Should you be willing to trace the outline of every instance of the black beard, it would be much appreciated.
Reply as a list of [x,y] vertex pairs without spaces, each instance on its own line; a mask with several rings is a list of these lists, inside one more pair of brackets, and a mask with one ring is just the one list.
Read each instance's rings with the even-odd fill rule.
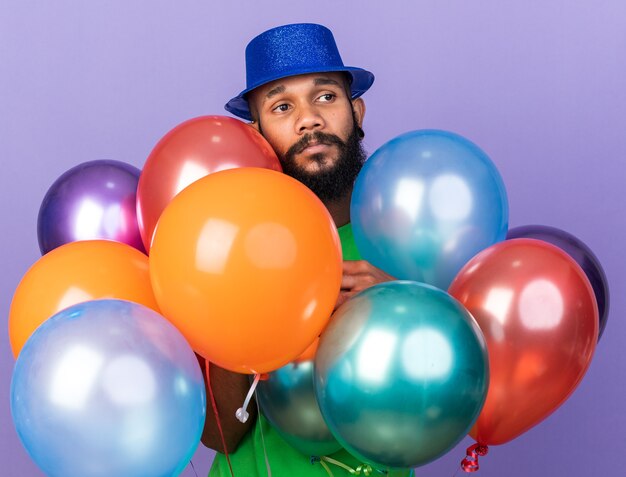
[[[291,146],[287,152],[279,157],[284,173],[294,178],[312,190],[322,202],[327,203],[335,201],[346,196],[353,186],[357,176],[366,160],[366,153],[362,146],[360,129],[355,120],[355,125],[350,135],[344,143],[337,135],[318,132],[304,135],[298,142]],[[297,165],[294,159],[296,155],[304,150],[311,142],[318,142],[324,144],[337,146],[339,155],[334,165],[329,169],[311,173]],[[310,158],[320,162],[324,160],[324,154],[315,154]]]

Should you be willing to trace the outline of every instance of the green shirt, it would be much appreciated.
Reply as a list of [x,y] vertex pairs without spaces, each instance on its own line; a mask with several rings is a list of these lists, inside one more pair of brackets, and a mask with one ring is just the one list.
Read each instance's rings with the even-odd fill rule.
[[[311,457],[303,454],[289,445],[268,422],[263,416],[259,416],[252,430],[245,436],[236,452],[229,454],[235,477],[266,477],[268,463],[273,477],[329,477],[329,474],[319,462],[311,463]],[[344,260],[360,260],[361,258],[355,245],[351,225],[347,224],[338,229],[341,242]],[[230,471],[226,456],[217,452],[208,477],[231,477]],[[353,469],[357,469],[362,463],[343,449],[329,456],[333,459],[342,463]],[[346,477],[351,475],[349,471],[337,465],[326,463],[334,477]],[[387,477],[407,477],[413,475],[411,470],[390,471]],[[372,476],[384,475],[373,472]]]

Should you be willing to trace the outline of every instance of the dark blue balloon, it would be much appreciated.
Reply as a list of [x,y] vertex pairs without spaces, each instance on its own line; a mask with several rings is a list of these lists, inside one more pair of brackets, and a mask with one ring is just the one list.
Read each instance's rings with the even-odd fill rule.
[[525,225],[508,230],[507,239],[528,238],[541,240],[552,244],[560,248],[570,255],[582,268],[590,282],[594,292],[598,307],[599,315],[599,340],[604,331],[608,317],[609,305],[609,290],[606,275],[597,257],[587,245],[575,236],[558,228],[542,225]]

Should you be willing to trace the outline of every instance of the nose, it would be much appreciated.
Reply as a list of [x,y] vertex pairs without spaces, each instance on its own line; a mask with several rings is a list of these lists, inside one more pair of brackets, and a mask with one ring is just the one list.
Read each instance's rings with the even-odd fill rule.
[[301,106],[300,114],[296,124],[296,130],[298,134],[302,134],[323,129],[325,125],[324,119],[318,110],[314,105],[309,104]]

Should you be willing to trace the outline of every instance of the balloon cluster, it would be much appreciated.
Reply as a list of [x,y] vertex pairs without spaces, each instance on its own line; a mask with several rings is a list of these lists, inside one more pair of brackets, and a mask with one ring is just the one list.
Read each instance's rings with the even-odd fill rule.
[[[43,256],[26,272],[15,292],[9,315],[9,336],[16,362],[11,389],[12,416],[20,439],[35,462],[50,476],[114,476],[180,475],[198,445],[204,424],[206,408],[205,383],[194,351],[228,368],[257,373],[292,361],[318,335],[333,308],[341,278],[340,243],[329,215],[319,200],[301,184],[279,173],[281,166],[270,146],[256,131],[238,120],[208,115],[185,122],[168,133],[154,148],[142,171],[118,161],[100,160],[77,165],[59,177],[48,191],[39,210],[38,236]],[[286,315],[294,317],[293,326],[284,323]],[[158,216],[165,216],[155,233]]]
[[554,227],[528,226],[508,230],[508,202],[502,178],[488,156],[468,139],[446,131],[424,130],[407,133],[386,143],[368,159],[357,179],[352,196],[351,219],[355,240],[362,257],[399,280],[367,289],[340,307],[323,333],[314,359],[292,363],[273,373],[258,389],[261,407],[272,424],[287,441],[304,452],[323,455],[339,443],[353,455],[379,469],[413,467],[431,462],[459,442],[468,432],[478,443],[462,464],[466,471],[478,470],[477,456],[486,454],[488,445],[507,443],[544,419],[569,397],[586,372],[608,314],[608,290],[602,266],[588,247],[577,238]]
[[205,385],[195,354],[231,371],[269,377],[259,383],[257,394],[262,411],[281,436],[303,454],[324,457],[343,448],[359,461],[381,470],[419,466],[440,457],[470,432],[481,446],[505,443],[545,418],[570,395],[586,371],[608,312],[608,287],[598,259],[580,240],[557,229],[530,227],[508,231],[508,204],[503,181],[487,155],[471,142],[453,133],[415,130],[383,145],[365,164],[355,184],[350,210],[354,240],[363,258],[399,280],[367,288],[334,311],[342,280],[342,248],[336,227],[324,204],[305,185],[281,173],[281,165],[271,147],[255,129],[233,118],[205,116],[180,123],[158,142],[141,170],[109,159],[84,163],[64,173],[47,192],[39,213],[38,236],[43,256],[26,272],[13,297],[8,330],[16,362],[11,391],[12,414],[19,436],[35,462],[50,476],[141,475],[179,475],[198,445],[205,418]]

